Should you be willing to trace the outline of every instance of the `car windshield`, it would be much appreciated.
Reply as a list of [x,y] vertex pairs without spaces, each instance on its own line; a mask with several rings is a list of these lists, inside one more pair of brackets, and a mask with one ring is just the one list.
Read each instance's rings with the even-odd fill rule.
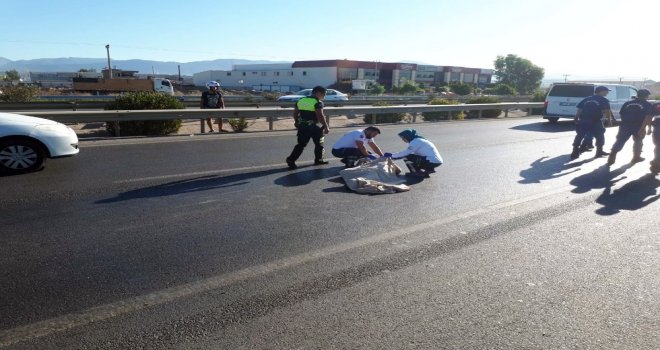
[[303,89],[305,90],[301,90],[295,93],[297,95],[301,95],[306,96],[311,95],[311,93],[312,89]]

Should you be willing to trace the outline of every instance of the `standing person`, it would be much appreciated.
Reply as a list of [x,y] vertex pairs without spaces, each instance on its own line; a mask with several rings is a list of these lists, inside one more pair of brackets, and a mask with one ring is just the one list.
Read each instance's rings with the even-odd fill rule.
[[611,121],[612,117],[609,101],[606,97],[610,89],[604,86],[597,86],[593,95],[582,100],[577,106],[577,112],[575,118],[577,134],[573,143],[573,150],[571,154],[571,159],[575,159],[579,157],[580,153],[580,145],[587,133],[591,132],[596,141],[596,158],[610,154],[603,151],[605,128],[602,119],[604,117]]
[[607,164],[611,165],[615,163],[617,153],[621,151],[628,139],[632,136],[634,142],[633,149],[633,157],[630,163],[636,163],[645,160],[641,156],[646,127],[651,121],[651,105],[647,100],[650,95],[650,91],[646,89],[640,89],[637,93],[637,97],[633,100],[624,103],[620,111],[621,121],[615,143],[612,147],[611,152],[608,158]]
[[[224,102],[223,97],[219,90],[220,84],[216,81],[209,81],[206,85],[209,90],[202,93],[201,100],[200,109],[224,109],[225,105]],[[219,128],[219,132],[227,132],[223,128],[223,120],[221,117],[217,119],[217,123]],[[211,118],[206,118],[206,122],[209,128],[209,133],[214,132]]]
[[355,166],[355,162],[360,158],[365,157],[376,159],[366,148],[367,143],[373,151],[380,156],[384,154],[374,141],[375,137],[380,134],[380,129],[374,126],[370,126],[362,130],[360,129],[351,131],[342,136],[333,146],[332,151],[333,156],[341,158],[341,162],[345,164],[347,168]]
[[660,173],[660,115],[654,115],[652,123],[652,131],[650,125],[649,127],[648,134],[652,134],[653,141],[655,146],[654,149],[654,159],[650,163],[650,171],[656,175]]
[[415,129],[407,129],[398,134],[404,142],[408,143],[408,148],[395,154],[385,153],[384,156],[396,159],[403,158],[406,165],[412,175],[418,176],[429,177],[430,174],[435,172],[435,168],[443,164],[443,160],[438,150],[435,145],[418,134]]
[[323,111],[324,105],[322,101],[326,94],[326,89],[321,86],[317,86],[312,89],[311,96],[299,99],[296,103],[293,114],[294,124],[297,129],[297,143],[290,155],[285,159],[290,171],[297,168],[295,161],[299,158],[311,138],[315,144],[314,153],[315,158],[314,165],[323,165],[329,163],[323,159],[324,147],[324,135],[329,133],[329,128]]

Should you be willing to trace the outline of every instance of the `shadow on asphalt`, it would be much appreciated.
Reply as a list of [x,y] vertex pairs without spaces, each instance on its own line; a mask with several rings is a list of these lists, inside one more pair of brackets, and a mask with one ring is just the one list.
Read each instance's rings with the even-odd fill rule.
[[571,162],[570,155],[568,154],[550,158],[547,156],[541,157],[530,164],[530,168],[523,170],[521,170],[519,174],[522,180],[517,181],[522,184],[528,184],[539,183],[545,180],[549,180],[571,174],[580,170],[580,166],[595,160],[595,158],[587,158],[580,161],[569,163]]
[[629,163],[615,170],[611,170],[606,164],[589,173],[577,177],[570,181],[570,184],[576,187],[571,191],[574,193],[586,193],[593,189],[604,189],[612,187],[616,183],[626,178],[626,175],[616,180],[615,178],[621,175],[634,165]]
[[328,167],[324,167],[314,166],[312,169],[303,171],[296,171],[273,180],[275,184],[286,187],[291,187],[307,185],[316,180],[324,179],[332,176],[336,176],[343,167],[344,166]]
[[533,123],[514,126],[509,129],[515,130],[528,131],[551,133],[554,133],[571,131],[575,131],[575,124],[572,120],[560,121],[556,123],[551,123],[545,120]]
[[660,185],[660,181],[654,174],[647,174],[636,180],[632,181],[617,189],[612,191],[611,187],[606,187],[602,194],[597,198],[596,202],[604,206],[595,211],[597,214],[607,216],[617,214],[624,210],[632,211],[640,209],[658,200],[660,197],[656,190]]
[[223,176],[207,176],[196,178],[177,181],[159,185],[137,189],[121,193],[115,197],[97,201],[96,204],[103,204],[135,199],[160,197],[212,190],[221,188],[245,185],[249,183],[247,180],[290,171],[285,167],[281,168]]

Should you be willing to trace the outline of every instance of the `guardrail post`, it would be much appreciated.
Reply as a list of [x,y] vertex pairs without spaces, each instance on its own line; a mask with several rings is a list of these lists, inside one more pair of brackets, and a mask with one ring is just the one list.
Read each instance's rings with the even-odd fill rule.
[[483,111],[484,110],[479,110],[478,113],[478,119],[482,119]]
[[453,113],[452,111],[448,111],[448,120],[453,120]]
[[272,131],[274,127],[274,118],[273,116],[269,116],[268,119],[269,126],[269,130]]
[[412,123],[416,123],[418,114],[417,112],[413,112],[412,115]]
[[528,108],[527,111],[527,116],[531,116],[533,111],[532,108]]
[[509,109],[505,109],[504,112],[504,118],[507,118],[508,117]]
[[205,125],[204,121],[205,121],[204,119],[200,119],[200,133],[205,133]]
[[118,121],[113,121],[115,134],[114,136],[116,137],[120,137],[121,135],[120,129],[120,125]]
[[328,127],[330,127],[330,117],[328,114],[326,117],[326,122]]

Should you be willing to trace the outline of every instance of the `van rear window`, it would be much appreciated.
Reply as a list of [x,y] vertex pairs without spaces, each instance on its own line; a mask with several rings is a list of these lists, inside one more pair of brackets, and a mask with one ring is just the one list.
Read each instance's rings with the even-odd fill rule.
[[594,94],[594,87],[591,85],[554,85],[549,94],[549,96],[574,97],[587,97]]

